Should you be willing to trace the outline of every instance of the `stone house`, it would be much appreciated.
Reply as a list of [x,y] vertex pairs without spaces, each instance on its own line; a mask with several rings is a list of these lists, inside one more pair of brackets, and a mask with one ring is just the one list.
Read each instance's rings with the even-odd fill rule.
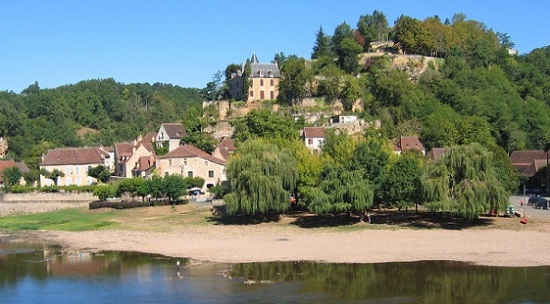
[[245,63],[242,64],[241,69],[232,75],[228,82],[230,97],[236,100],[241,100],[248,102],[266,100],[273,100],[277,99],[279,92],[278,88],[281,75],[277,63],[260,63],[255,53],[253,54],[250,60],[251,73],[248,78],[251,82],[248,93],[248,97],[246,101],[243,91]]
[[397,139],[393,140],[394,151],[396,154],[400,154],[404,151],[412,150],[416,150],[420,151],[425,156],[426,152],[425,148],[418,138],[417,136],[401,136]]
[[235,139],[225,138],[221,140],[221,141],[215,149],[212,154],[215,157],[227,161],[230,155],[236,151],[235,143]]
[[308,148],[314,153],[320,153],[325,139],[325,133],[326,127],[304,127],[303,132],[303,139],[306,146]]
[[132,142],[115,143],[114,147],[115,169],[115,176],[125,178],[137,177],[138,176],[144,177],[148,175],[155,166],[156,160],[156,155],[152,141],[156,134],[150,133],[144,138],[139,137]]
[[157,166],[157,170],[158,174],[166,176],[168,175],[177,174],[186,177],[200,177],[205,180],[205,184],[202,190],[205,191],[214,186],[218,185],[227,180],[225,173],[225,167],[226,161],[222,159],[213,156],[191,145],[184,145],[178,147],[172,151],[162,156],[158,157]]
[[[22,174],[23,173],[29,172],[30,170],[26,164],[22,162],[16,162],[12,160],[0,160],[0,187],[4,187],[4,175],[3,173],[5,169],[9,168],[18,167]],[[22,176],[19,180],[19,185],[24,185],[26,184],[25,180]]]
[[[57,169],[64,173],[64,177],[59,177],[56,184],[60,186],[71,185],[86,186],[98,181],[94,178],[90,177],[87,173],[89,169],[101,165],[106,166],[109,170],[113,170],[113,165],[114,153],[109,149],[102,147],[85,147],[83,148],[61,148],[50,150],[42,157],[42,161],[39,165],[39,170],[44,169],[50,171]],[[52,180],[40,175],[40,185],[46,186],[55,185]]]
[[510,156],[510,160],[517,172],[526,177],[531,177],[535,175],[535,173],[547,164],[547,153],[542,150],[521,150],[517,151],[513,151]]
[[156,135],[155,140],[157,147],[161,147],[166,146],[169,152],[175,149],[180,146],[182,139],[188,136],[188,135],[182,123],[162,123]]

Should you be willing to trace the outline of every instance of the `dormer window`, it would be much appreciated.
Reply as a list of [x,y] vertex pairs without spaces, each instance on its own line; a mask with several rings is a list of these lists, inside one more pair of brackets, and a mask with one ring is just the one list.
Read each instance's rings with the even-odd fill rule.
[[263,77],[263,70],[258,70],[258,73],[260,77]]

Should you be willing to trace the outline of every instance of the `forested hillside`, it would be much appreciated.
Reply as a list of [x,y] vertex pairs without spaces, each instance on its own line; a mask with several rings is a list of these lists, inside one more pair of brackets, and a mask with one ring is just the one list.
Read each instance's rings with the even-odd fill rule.
[[138,135],[151,131],[156,131],[162,122],[182,121],[189,107],[202,107],[198,89],[184,88],[167,84],[121,84],[112,79],[82,81],[73,85],[67,85],[52,89],[40,89],[38,82],[31,85],[19,94],[11,92],[0,92],[0,136],[9,139],[9,157],[25,161],[31,169],[36,169],[41,155],[49,149],[57,147],[70,147],[102,145],[111,145],[115,142],[133,139]]
[[[383,13],[375,11],[372,15],[361,15],[355,28],[345,23],[338,25],[330,36],[322,26],[316,33],[311,60],[278,53],[275,58],[282,70],[279,100],[280,104],[295,105],[307,97],[321,98],[328,102],[340,100],[347,111],[351,113],[354,102],[361,100],[364,110],[357,113],[368,119],[381,119],[383,129],[388,138],[409,135],[419,136],[424,144],[429,148],[478,142],[487,147],[497,144],[509,153],[514,150],[525,149],[548,149],[550,140],[550,47],[541,48],[520,56],[514,54],[511,48],[515,45],[507,34],[493,31],[479,21],[469,20],[462,13],[442,22],[437,16],[419,20],[406,16],[401,16],[390,26]],[[392,58],[408,54],[417,58],[421,64],[427,55],[435,58],[426,64],[427,68],[419,75],[411,73],[413,66],[391,66]],[[360,53],[370,49],[376,40],[385,40],[391,42],[379,55],[359,62]]]

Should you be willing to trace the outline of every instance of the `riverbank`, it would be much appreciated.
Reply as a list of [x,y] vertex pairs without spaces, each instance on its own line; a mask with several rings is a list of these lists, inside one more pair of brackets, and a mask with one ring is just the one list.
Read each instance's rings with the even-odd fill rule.
[[296,224],[297,217],[284,217],[277,221],[243,225],[213,221],[208,209],[195,210],[193,206],[162,206],[121,211],[91,210],[85,212],[122,212],[117,221],[121,226],[115,230],[105,230],[78,232],[42,231],[37,233],[39,238],[63,245],[69,250],[102,250],[135,251],[161,254],[174,257],[187,257],[195,260],[225,263],[281,261],[312,261],[336,263],[369,263],[432,260],[451,260],[469,262],[482,265],[505,266],[550,266],[550,257],[546,254],[550,249],[550,222],[546,219],[530,218],[527,225],[521,224],[518,218],[493,218],[490,223],[475,227],[454,229],[431,228],[403,228],[384,224],[352,223],[343,227],[321,228],[306,228]]

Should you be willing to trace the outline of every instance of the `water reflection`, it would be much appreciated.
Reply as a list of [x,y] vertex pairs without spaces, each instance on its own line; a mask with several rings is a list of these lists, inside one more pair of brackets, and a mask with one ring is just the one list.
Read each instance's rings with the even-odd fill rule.
[[272,302],[377,303],[381,302],[398,303],[548,303],[550,296],[550,267],[484,267],[449,261],[432,261],[407,263],[355,264],[333,264],[302,262],[247,263],[231,265],[201,263],[192,263],[187,259],[177,259],[135,252],[106,252],[66,251],[60,246],[37,243],[0,242],[0,297],[10,302],[31,303],[54,303],[65,302],[94,303],[132,302],[149,303],[207,303],[216,302],[231,303],[254,302],[259,303]]
[[407,263],[353,264],[325,264],[306,262],[294,262],[248,263],[234,265],[229,274],[233,277],[239,277],[249,284],[256,284],[268,289],[272,282],[300,282],[300,288],[295,292],[320,295],[325,294],[329,300],[341,301],[362,299],[374,301],[387,300],[402,302],[427,303],[510,303],[528,300],[532,303],[549,303],[550,297],[550,267],[520,267],[516,268],[476,266],[465,263],[449,261],[424,261]]

